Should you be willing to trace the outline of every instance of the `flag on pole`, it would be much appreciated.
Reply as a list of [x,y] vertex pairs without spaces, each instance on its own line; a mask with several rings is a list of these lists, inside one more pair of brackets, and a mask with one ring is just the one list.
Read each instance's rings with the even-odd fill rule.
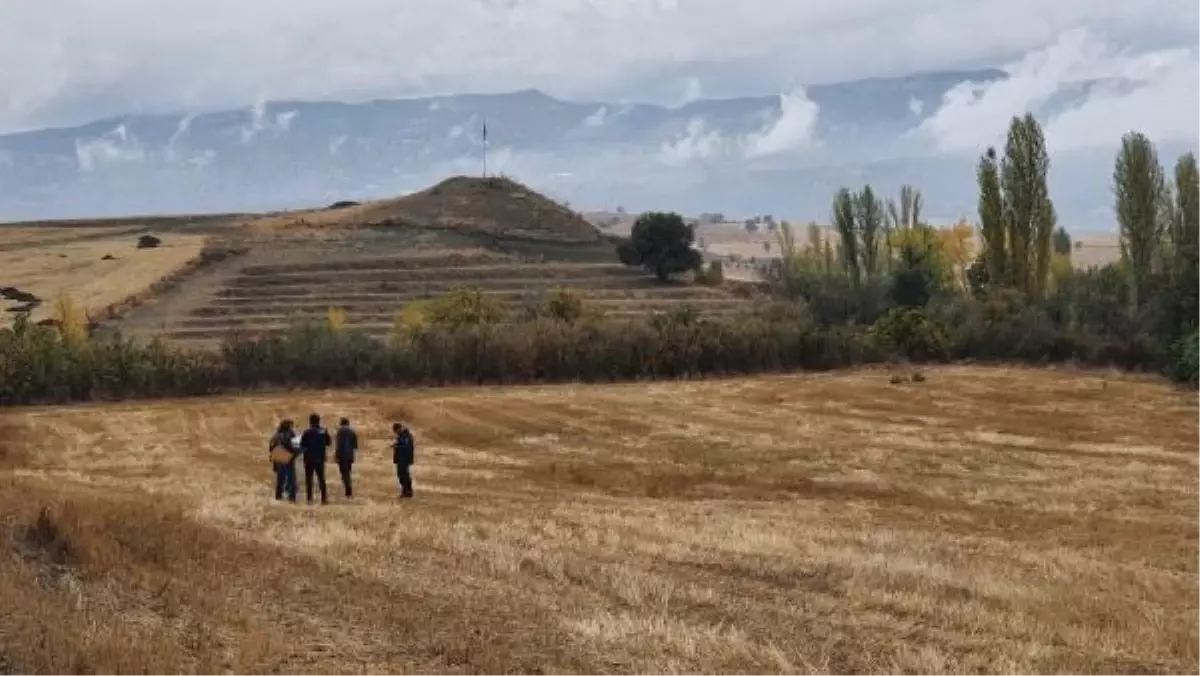
[[487,139],[487,134],[486,117],[482,124],[482,140],[486,145]]
[[482,175],[486,180],[487,174],[487,134],[486,117],[484,117],[482,121],[482,145],[483,171]]

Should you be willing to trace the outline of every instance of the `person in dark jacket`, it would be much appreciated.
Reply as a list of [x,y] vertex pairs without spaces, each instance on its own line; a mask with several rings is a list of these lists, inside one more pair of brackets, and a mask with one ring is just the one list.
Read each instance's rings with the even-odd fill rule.
[[326,450],[332,443],[330,436],[326,430],[320,426],[320,416],[314,413],[309,418],[309,428],[305,430],[301,436],[300,445],[303,454],[306,482],[306,497],[309,504],[313,504],[313,479],[314,473],[318,480],[322,504],[328,504],[325,474]]
[[397,475],[400,485],[402,498],[413,498],[413,488],[411,474],[411,468],[415,460],[415,441],[409,429],[400,423],[394,423],[393,432],[397,435],[393,448],[393,461],[396,466]]
[[356,433],[350,425],[350,421],[346,418],[342,418],[336,433],[335,450],[335,457],[344,489],[346,498],[353,497],[351,473],[352,467],[355,460],[355,454],[358,444]]
[[269,442],[269,454],[273,453],[276,448],[282,448],[292,457],[286,462],[279,462],[271,461],[276,475],[275,488],[275,500],[282,500],[284,492],[288,492],[289,500],[294,503],[297,498],[297,486],[295,460],[299,452],[294,443],[293,421],[289,420],[283,420]]

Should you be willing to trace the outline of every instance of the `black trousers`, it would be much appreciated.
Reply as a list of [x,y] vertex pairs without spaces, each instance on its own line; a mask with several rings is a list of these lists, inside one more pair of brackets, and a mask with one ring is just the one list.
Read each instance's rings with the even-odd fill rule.
[[352,487],[352,480],[351,476],[352,466],[352,462],[343,461],[339,461],[338,464],[339,473],[343,484],[346,497],[352,497],[353,492]]
[[322,504],[327,502],[327,489],[325,475],[325,462],[311,462],[305,461],[306,500],[311,503],[313,500],[313,478],[315,473],[318,481]]
[[397,475],[401,489],[401,497],[412,497],[413,493],[413,487],[410,469],[410,465],[397,462],[396,467]]

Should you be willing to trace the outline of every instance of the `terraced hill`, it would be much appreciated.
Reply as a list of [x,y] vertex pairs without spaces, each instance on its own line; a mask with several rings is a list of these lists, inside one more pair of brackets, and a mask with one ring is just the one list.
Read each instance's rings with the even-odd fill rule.
[[[304,318],[325,318],[333,307],[345,311],[348,326],[380,337],[392,331],[398,314],[411,302],[437,297],[456,287],[476,287],[503,301],[515,316],[556,288],[574,289],[592,310],[615,318],[643,316],[688,305],[707,315],[736,312],[748,302],[726,290],[687,284],[660,284],[650,276],[619,264],[614,243],[575,212],[511,180],[454,177],[418,193],[391,200],[285,213],[161,218],[137,225],[164,237],[167,248],[183,241],[193,242],[199,263],[160,269],[147,267],[141,259],[91,256],[124,273],[139,272],[138,288],[121,286],[97,317],[92,305],[85,306],[103,330],[115,330],[136,338],[161,337],[175,341],[213,345],[234,331],[258,334],[281,332]],[[84,224],[74,223],[57,228],[52,224],[30,224],[15,241],[31,238],[33,248],[43,247],[44,236],[70,236]],[[129,238],[128,223],[113,221],[105,225]],[[74,280],[67,294],[86,291],[89,280]],[[10,256],[29,258],[29,245],[23,247]]]
[[660,285],[650,276],[616,263],[559,262],[535,263],[497,254],[482,253],[464,256],[459,254],[327,260],[317,269],[305,269],[292,263],[247,265],[211,287],[205,297],[193,298],[189,308],[181,308],[169,297],[160,300],[181,310],[165,317],[159,326],[143,322],[142,329],[176,341],[211,343],[236,330],[259,334],[281,332],[300,318],[324,318],[331,307],[345,310],[349,326],[380,337],[391,332],[398,312],[409,303],[438,296],[457,286],[477,287],[502,301],[515,312],[524,302],[535,302],[543,293],[562,287],[577,290],[589,306],[611,317],[635,317],[689,305],[706,314],[730,313],[745,307],[746,301],[718,289],[693,285]]

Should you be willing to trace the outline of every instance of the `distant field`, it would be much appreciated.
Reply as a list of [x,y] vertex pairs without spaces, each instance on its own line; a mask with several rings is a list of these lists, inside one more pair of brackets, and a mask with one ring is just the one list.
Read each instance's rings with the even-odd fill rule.
[[[775,233],[762,229],[754,233],[747,232],[741,222],[713,223],[701,224],[696,230],[697,243],[703,243],[709,256],[735,257],[764,260],[780,257]],[[1120,259],[1120,247],[1117,235],[1113,233],[1083,231],[1073,234],[1073,240],[1079,245],[1072,249],[1072,262],[1078,268],[1102,266]],[[623,215],[604,212],[594,212],[587,215],[592,222],[606,225],[603,231],[611,234],[628,235],[637,215]],[[800,224],[796,233],[797,241],[802,245],[807,242],[806,225]],[[823,225],[822,232],[824,238],[832,238],[836,236],[830,227]]]
[[[206,240],[202,235],[182,234],[163,235],[163,245],[152,249],[137,249],[137,236],[124,228],[96,231],[65,228],[0,228],[0,287],[13,287],[41,299],[42,303],[32,310],[31,319],[36,321],[53,317],[54,301],[61,292],[95,316],[105,308],[146,290],[154,283],[182,267],[200,254]],[[7,310],[22,305],[12,300],[0,299],[0,310]],[[5,311],[0,317],[0,326],[11,322],[12,314]]]
[[[17,410],[0,414],[0,548],[0,663],[17,672],[662,672],[1196,673],[1197,667],[1197,398],[1151,380],[1118,375],[957,367],[930,370],[928,382],[889,386],[887,372],[629,385],[265,394],[195,400]],[[353,418],[362,436],[356,501],[342,501],[331,469],[332,506],[274,504],[264,442],[276,419],[311,412]],[[398,503],[385,430],[396,419],[409,422],[417,435],[416,500]]]

